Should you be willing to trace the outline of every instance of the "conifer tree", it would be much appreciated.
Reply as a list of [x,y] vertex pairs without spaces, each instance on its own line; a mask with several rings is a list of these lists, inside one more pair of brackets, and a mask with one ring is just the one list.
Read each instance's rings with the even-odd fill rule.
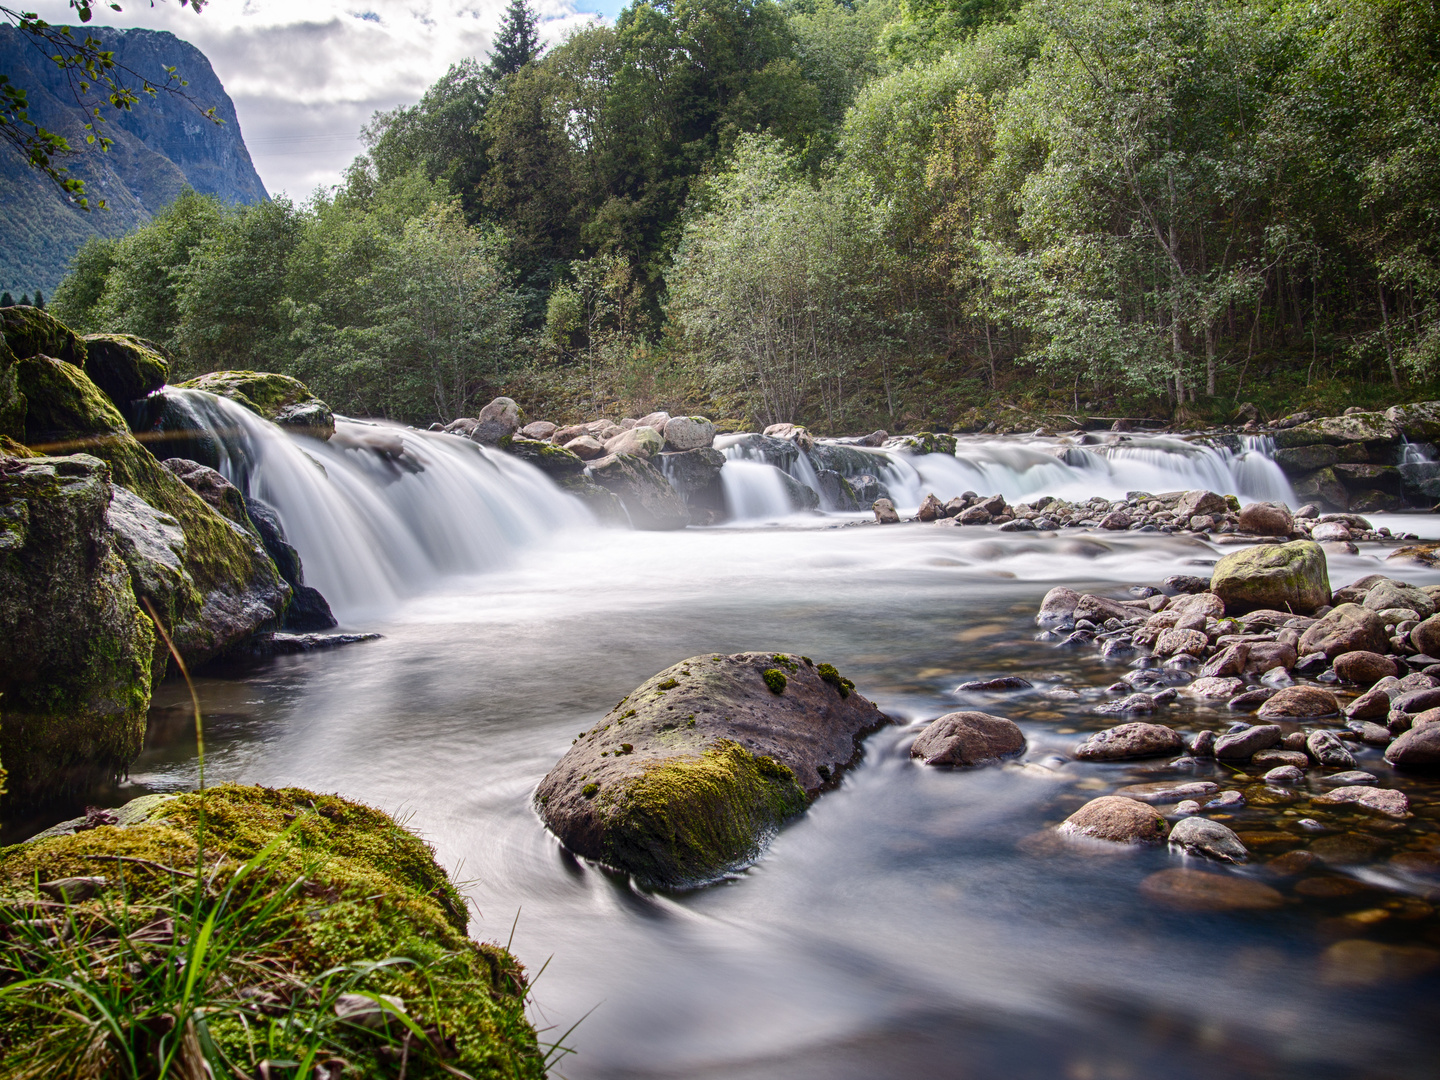
[[21,306],[30,306],[31,302],[28,293],[22,294],[22,296],[20,303]]
[[489,86],[497,86],[504,78],[517,72],[536,59],[542,51],[537,31],[538,17],[526,0],[511,0],[493,44],[484,70]]
[[34,299],[34,306],[38,309],[44,310],[45,306],[45,300],[41,291],[37,288]]
[[12,296],[8,291],[4,291],[0,296],[0,307],[10,307],[14,306],[14,300]]

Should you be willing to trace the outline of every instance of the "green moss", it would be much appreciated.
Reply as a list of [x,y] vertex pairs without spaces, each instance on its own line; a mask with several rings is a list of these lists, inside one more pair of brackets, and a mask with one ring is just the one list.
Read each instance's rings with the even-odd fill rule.
[[836,668],[828,663],[822,663],[816,667],[816,671],[820,676],[822,680],[834,686],[843,698],[847,698],[854,689],[854,683],[850,680],[841,676]]
[[777,668],[771,668],[764,671],[761,676],[769,690],[774,694],[778,695],[783,693],[787,685],[786,674]]
[[705,882],[753,858],[763,843],[785,819],[803,810],[807,804],[805,793],[789,768],[765,756],[756,756],[734,742],[723,739],[698,756],[657,763],[605,794],[607,863],[632,869],[642,879],[675,886]]
[[678,686],[678,680],[674,678],[670,678],[661,682],[657,685],[657,689],[661,691],[666,691],[674,688]]
[[[404,956],[413,963],[387,968],[367,978],[363,990],[401,997],[407,1013],[423,1025],[436,1025],[456,1048],[450,1064],[474,1077],[542,1077],[545,1071],[534,1033],[524,1014],[526,983],[523,967],[504,949],[468,939],[466,905],[425,844],[381,812],[344,799],[291,788],[278,790],[227,785],[203,795],[205,861],[221,887],[246,859],[293,825],[255,887],[273,894],[290,929],[217,976],[232,986],[263,983],[266,971],[283,971],[304,983],[339,965]],[[0,886],[13,893],[29,889],[34,880],[103,874],[111,884],[96,900],[74,907],[80,926],[88,916],[114,918],[117,906],[134,911],[136,925],[150,920],[145,906],[170,901],[173,876],[157,867],[195,867],[201,795],[190,793],[164,803],[151,820],[128,828],[104,827],[0,851]],[[32,998],[0,998],[0,1069],[6,1075],[36,1052],[33,1032],[57,1024]],[[394,1067],[378,1040],[358,1036],[344,1047],[348,1076],[393,1075]],[[238,1024],[210,1028],[236,1057],[248,1053]],[[447,1075],[438,1065],[412,1062],[411,1077]]]
[[585,785],[582,789],[582,796],[588,799],[592,798],[598,793],[599,789],[598,784],[592,782]]
[[47,312],[33,307],[15,306],[0,309],[0,333],[14,356],[20,360],[43,354],[83,368],[86,360],[86,346],[79,336]]
[[307,386],[298,380],[285,375],[244,370],[231,370],[208,373],[180,384],[183,388],[206,391],[229,399],[267,419],[272,419],[287,407],[304,403],[315,398]]
[[779,667],[793,674],[799,670],[799,665],[794,658],[783,654],[774,654],[771,659]]
[[97,454],[117,438],[130,439],[129,430],[123,417],[110,400],[76,365],[39,356],[19,360],[15,367],[18,388],[26,397],[25,442],[31,447],[51,454],[65,454],[80,451]]
[[92,334],[85,338],[87,354],[84,366],[87,375],[117,406],[142,398],[164,386],[169,378],[169,364],[157,345],[132,335],[116,334]]

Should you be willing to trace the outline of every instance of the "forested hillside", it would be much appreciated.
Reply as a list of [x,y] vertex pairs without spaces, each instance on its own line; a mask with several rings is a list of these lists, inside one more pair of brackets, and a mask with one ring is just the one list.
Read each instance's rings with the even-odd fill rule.
[[235,209],[193,194],[124,239],[91,241],[55,299],[56,314],[81,329],[127,330],[165,344],[188,369],[253,366],[296,374],[342,411],[424,422],[464,415],[501,390],[552,417],[667,407],[766,421],[804,420],[829,429],[977,424],[1006,404],[1037,412],[1227,417],[1246,399],[1267,410],[1421,396],[1440,370],[1440,13],[1434,0],[1331,0],[1261,3],[1232,0],[856,0],[681,0],[636,4],[541,54],[531,18],[516,0],[493,56],[454,66],[416,105],[377,116],[344,185],[298,206],[276,201]]

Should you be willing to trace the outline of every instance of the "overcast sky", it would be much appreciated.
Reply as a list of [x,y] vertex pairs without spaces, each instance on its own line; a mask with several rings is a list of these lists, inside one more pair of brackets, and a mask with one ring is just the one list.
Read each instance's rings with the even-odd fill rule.
[[[352,158],[363,150],[357,134],[374,111],[413,102],[454,62],[468,56],[484,56],[509,0],[212,0],[199,15],[174,0],[119,0],[122,13],[95,4],[96,24],[169,30],[203,51],[234,102],[246,144],[268,192],[303,199],[318,185],[336,183]],[[599,15],[614,17],[622,0],[530,0],[540,17],[542,38],[558,42],[570,28]],[[24,6],[56,25],[77,22],[64,0],[32,0]]]

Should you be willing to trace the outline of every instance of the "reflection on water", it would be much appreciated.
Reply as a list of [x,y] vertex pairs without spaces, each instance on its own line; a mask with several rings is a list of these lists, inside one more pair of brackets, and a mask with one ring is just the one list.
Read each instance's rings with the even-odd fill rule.
[[[638,534],[600,530],[561,533],[512,568],[452,583],[395,611],[379,641],[204,678],[209,777],[334,790],[409,817],[475,899],[475,934],[504,941],[518,912],[517,951],[533,972],[553,956],[536,989],[536,1019],[556,1036],[592,1008],[559,1072],[580,1077],[1217,1077],[1432,1076],[1440,998],[1435,972],[1400,982],[1372,955],[1332,951],[1346,941],[1426,951],[1440,946],[1436,868],[1440,868],[1440,814],[1423,782],[1406,782],[1418,814],[1398,831],[1346,811],[1330,815],[1331,859],[1297,877],[1267,872],[1270,855],[1313,840],[1288,824],[1316,808],[1250,805],[1229,823],[1250,838],[1256,861],[1240,872],[1282,890],[1279,911],[1203,915],[1161,909],[1140,897],[1139,881],[1178,860],[1160,850],[1093,859],[1037,845],[1032,838],[1086,799],[1128,783],[1165,778],[1163,761],[1121,766],[1057,762],[1098,719],[1092,698],[1125,668],[1034,642],[1033,613],[1049,584],[1151,582],[1213,562],[1216,550],[1187,537],[1009,536],[990,530],[900,526]],[[714,888],[680,895],[650,894],[564,855],[529,807],[530,792],[575,736],[653,672],[698,652],[775,649],[831,660],[900,723],[869,740],[864,765],[783,832],[755,867]],[[967,701],[1018,720],[1031,742],[1024,765],[967,772],[927,771],[907,759],[917,722],[958,707],[957,682],[1010,671],[1027,673],[1035,691]],[[183,688],[166,684],[154,707],[154,739],[131,779],[146,790],[194,784]],[[1180,703],[1164,719],[1185,730],[1224,725],[1224,713]],[[1370,556],[1333,561],[1335,585],[1381,569]],[[1359,763],[1393,783],[1377,751],[1365,749]],[[1058,685],[1081,692],[1073,701],[1042,696]],[[1249,792],[1255,781],[1221,777]]]

